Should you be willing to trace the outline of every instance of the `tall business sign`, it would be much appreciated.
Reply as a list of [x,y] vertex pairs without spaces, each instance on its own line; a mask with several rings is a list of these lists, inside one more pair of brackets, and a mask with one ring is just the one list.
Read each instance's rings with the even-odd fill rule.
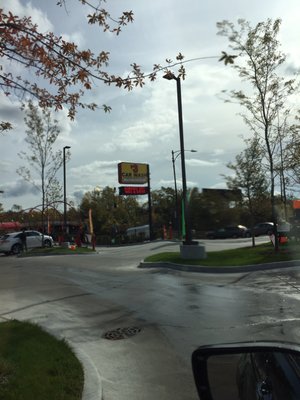
[[148,195],[149,213],[149,219],[150,237],[151,240],[153,236],[152,233],[152,211],[151,200],[150,183],[150,179],[149,164],[141,163],[126,162],[118,163],[118,180],[120,184],[127,185],[134,185],[147,184],[147,186],[123,186],[119,187],[119,194],[128,196],[129,195]]
[[119,183],[122,184],[143,184],[148,183],[148,164],[138,163],[137,163],[122,162],[118,164],[118,175]]

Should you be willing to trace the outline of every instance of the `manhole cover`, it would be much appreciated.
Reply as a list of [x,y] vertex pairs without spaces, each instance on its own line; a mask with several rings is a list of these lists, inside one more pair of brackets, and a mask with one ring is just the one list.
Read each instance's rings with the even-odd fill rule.
[[118,328],[114,330],[108,331],[103,335],[103,337],[109,340],[116,340],[125,339],[131,337],[135,335],[141,331],[141,328],[135,327],[127,327],[123,328]]

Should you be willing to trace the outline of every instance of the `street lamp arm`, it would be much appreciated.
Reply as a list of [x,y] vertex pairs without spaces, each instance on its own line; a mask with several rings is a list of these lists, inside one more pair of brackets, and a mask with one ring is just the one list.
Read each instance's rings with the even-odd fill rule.
[[[181,150],[179,150],[173,151],[172,149],[172,161],[175,162],[180,155],[181,154]],[[191,149],[187,150],[183,150],[186,152],[196,152],[198,151],[194,149]],[[176,154],[175,158],[174,155],[174,154]]]

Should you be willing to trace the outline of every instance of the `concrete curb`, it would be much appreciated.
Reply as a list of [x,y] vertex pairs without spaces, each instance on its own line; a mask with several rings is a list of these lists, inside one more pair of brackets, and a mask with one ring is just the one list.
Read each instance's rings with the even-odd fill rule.
[[89,356],[81,349],[77,348],[75,351],[80,361],[82,362],[84,370],[84,385],[82,397],[82,400],[98,400],[103,398],[102,378],[99,373],[96,367]]
[[292,267],[300,266],[300,260],[295,260],[291,261],[279,262],[260,264],[241,266],[235,266],[213,267],[177,264],[169,262],[157,262],[157,263],[141,261],[137,268],[165,268],[187,272],[208,273],[232,273],[251,272],[255,271],[276,269]]

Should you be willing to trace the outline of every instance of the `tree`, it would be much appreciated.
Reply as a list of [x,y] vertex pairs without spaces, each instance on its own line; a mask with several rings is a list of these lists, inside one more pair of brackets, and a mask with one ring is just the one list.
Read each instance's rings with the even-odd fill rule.
[[[131,64],[131,72],[125,77],[118,76],[107,72],[109,61],[109,52],[101,51],[95,55],[90,49],[80,50],[77,44],[67,41],[51,32],[42,33],[39,27],[33,23],[31,17],[20,17],[10,12],[6,13],[0,8],[0,29],[1,37],[0,56],[3,61],[1,65],[0,86],[6,95],[14,94],[23,98],[25,93],[38,99],[40,107],[53,107],[56,111],[65,106],[69,109],[69,117],[74,118],[78,107],[87,108],[94,110],[98,105],[94,103],[85,103],[82,99],[86,91],[88,91],[95,85],[95,81],[101,81],[107,85],[112,85],[129,90],[136,86],[143,86],[147,77],[151,80],[155,80],[156,72],[163,68],[159,64],[154,65],[152,72],[146,75],[141,71],[140,66],[135,63]],[[116,19],[111,16],[106,9],[100,8],[91,2],[78,0],[85,6],[93,11],[88,16],[88,24],[98,24],[104,32],[109,31],[119,36],[123,27],[133,22],[134,16],[132,11],[124,11],[120,17]],[[15,75],[6,60],[33,72],[32,74]],[[9,130],[10,124],[2,121],[1,127]],[[104,111],[109,111],[111,107],[103,105]],[[177,61],[181,61],[184,57],[178,54]],[[65,1],[58,1],[57,5],[65,5]],[[173,63],[169,59],[168,64]]]
[[[280,148],[281,150],[280,157],[277,168],[279,170],[280,178],[281,196],[285,206],[285,214],[287,214],[286,210],[287,200],[287,190],[294,192],[296,188],[295,185],[300,185],[300,151],[299,124],[297,123],[289,126],[290,134],[287,138],[284,129],[281,130],[281,134],[279,135],[280,141]],[[300,119],[297,115],[296,120]]]
[[97,235],[102,235],[111,236],[115,234],[117,229],[118,233],[122,233],[129,227],[143,224],[141,209],[140,205],[139,205],[135,196],[120,196],[116,195],[114,188],[106,187],[102,189],[95,189],[92,191],[85,193],[79,206],[81,213],[83,219],[87,219],[90,209],[92,210],[92,214],[94,231]]
[[170,223],[174,225],[175,194],[174,189],[169,187],[162,187],[158,190],[154,190],[151,192],[151,196],[153,219],[153,223],[160,231],[164,225],[168,227]]
[[[262,168],[262,161],[263,155],[261,146],[257,137],[252,139],[246,140],[246,148],[241,153],[236,156],[234,164],[231,162],[227,164],[227,168],[231,169],[234,173],[234,176],[225,176],[225,178],[228,188],[232,190],[239,189],[241,190],[246,200],[246,206],[249,211],[252,231],[255,223],[255,218],[261,213],[262,205],[268,203],[268,183],[264,172]],[[254,247],[255,245],[255,237],[253,231],[252,233],[252,241]]]
[[18,154],[20,158],[26,161],[26,166],[18,167],[17,172],[23,179],[32,184],[41,192],[42,210],[42,225],[44,228],[44,211],[47,203],[60,200],[62,196],[62,189],[56,178],[57,171],[61,168],[63,160],[62,151],[54,151],[53,147],[60,132],[57,124],[57,120],[52,120],[51,112],[45,109],[41,110],[30,101],[25,111],[25,123],[27,126],[25,142],[27,143],[29,150],[28,154],[24,151]]
[[[89,49],[80,49],[76,43],[67,41],[51,32],[43,33],[40,27],[33,23],[30,16],[20,17],[0,8],[0,32],[1,36],[0,57],[3,61],[0,65],[0,85],[5,95],[9,96],[13,94],[24,100],[24,96],[28,95],[37,99],[40,107],[45,108],[51,107],[58,111],[65,106],[71,119],[75,117],[78,107],[94,110],[99,106],[95,103],[86,103],[83,99],[84,95],[100,82],[108,86],[113,85],[130,91],[135,87],[143,87],[147,79],[154,82],[159,71],[168,72],[170,67],[179,66],[178,73],[184,80],[185,74],[183,63],[200,59],[219,58],[219,56],[202,57],[183,61],[184,57],[180,52],[176,57],[176,61],[167,58],[164,66],[154,64],[151,72],[147,73],[143,72],[140,65],[134,62],[130,66],[130,72],[126,75],[121,72],[119,76],[108,72],[110,52],[103,50],[96,54]],[[133,11],[124,11],[120,17],[115,18],[95,1],[77,0],[92,13],[87,14],[88,24],[97,25],[104,30],[119,35],[124,27],[134,21]],[[219,60],[227,64],[231,64],[234,57],[224,52]],[[4,121],[0,124],[0,129],[11,129],[11,124]],[[10,68],[11,63],[17,66],[18,72],[22,68],[22,75],[13,73],[14,69]],[[67,7],[67,1],[59,0],[56,5]],[[106,112],[110,111],[110,107],[103,103],[102,107]],[[26,74],[27,69],[31,74]]]
[[22,206],[17,204],[13,204],[12,208],[11,206],[11,211],[14,213],[18,213],[22,212]]
[[[262,138],[263,147],[270,184],[270,196],[272,211],[272,219],[276,227],[275,190],[276,167],[275,162],[276,155],[280,151],[277,126],[281,116],[285,116],[288,111],[288,100],[295,91],[297,87],[295,79],[285,79],[278,74],[287,57],[280,51],[280,44],[277,38],[279,33],[281,21],[277,19],[273,21],[269,19],[265,22],[258,23],[253,29],[245,20],[238,20],[238,29],[230,22],[224,21],[217,24],[219,34],[228,38],[230,47],[238,54],[238,64],[234,64],[233,68],[237,71],[242,80],[249,84],[246,90],[232,90],[229,95],[247,111],[241,114],[245,122],[255,136]],[[278,250],[278,244],[277,235],[275,235],[275,249]]]
[[[197,197],[197,202],[194,201],[192,211],[193,219],[195,219],[194,215],[198,217],[198,226],[195,228],[201,231],[211,230],[217,228],[221,228],[227,225],[244,224],[244,222],[241,218],[241,195],[240,190],[216,189],[205,189],[205,187]],[[195,213],[195,208],[197,208],[197,213]]]

